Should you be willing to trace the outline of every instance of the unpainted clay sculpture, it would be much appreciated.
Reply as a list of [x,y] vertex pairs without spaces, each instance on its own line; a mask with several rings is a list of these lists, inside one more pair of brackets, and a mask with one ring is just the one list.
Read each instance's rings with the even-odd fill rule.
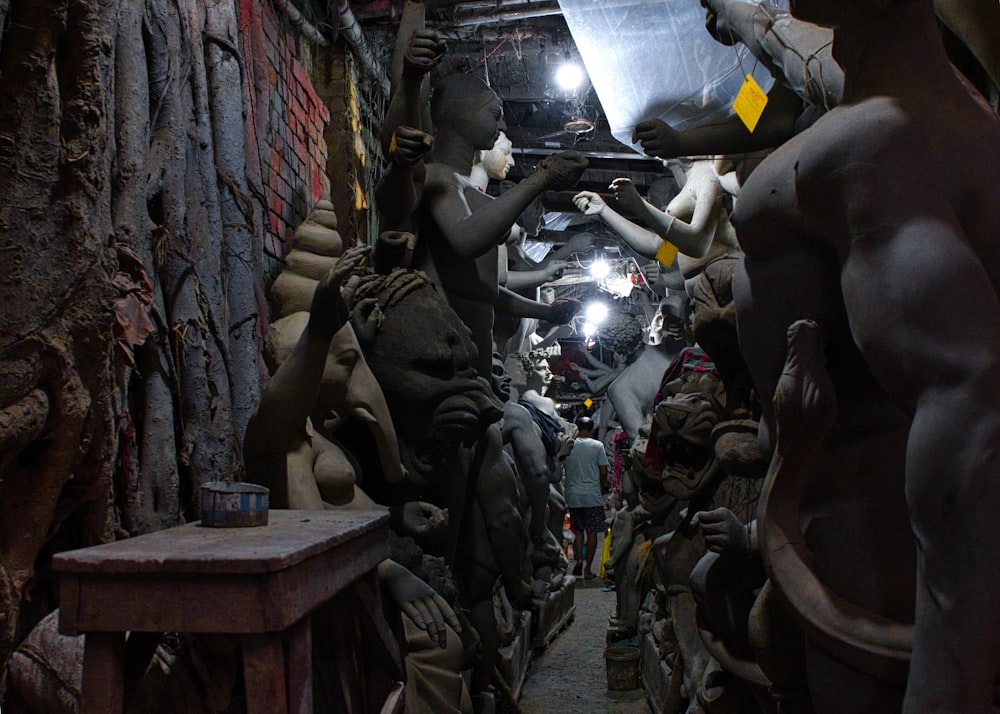
[[629,179],[618,178],[610,185],[620,204],[650,226],[652,230],[641,227],[612,210],[598,194],[585,191],[574,196],[574,202],[584,214],[597,216],[617,233],[627,245],[643,257],[657,260],[664,265],[669,265],[675,256],[685,281],[692,282],[707,263],[723,255],[738,253],[739,247],[728,219],[728,210],[723,204],[724,196],[738,193],[738,186],[733,179],[730,162],[722,159],[697,161],[685,167],[675,161],[668,162],[682,188],[664,209],[657,208],[641,197]]
[[[768,496],[758,524],[764,560],[772,581],[806,624],[814,702],[835,711],[845,690],[864,686],[884,712],[900,705],[884,681],[902,682],[909,662],[903,711],[995,712],[994,690],[1000,658],[1000,576],[992,565],[1000,554],[1000,534],[991,517],[1000,509],[997,444],[1000,433],[1000,385],[994,377],[1000,356],[1000,322],[996,186],[1000,185],[1000,124],[956,79],[945,52],[930,0],[811,0],[793,4],[796,18],[834,27],[833,54],[846,75],[843,101],[767,158],[745,183],[733,218],[746,256],[735,285],[741,345],[760,395],[775,395],[784,416],[765,399],[762,446],[775,452]],[[880,557],[858,562],[858,547],[877,542]],[[809,503],[809,515],[800,534],[800,498]],[[911,528],[916,541],[916,580],[912,572]],[[913,615],[912,641],[905,622]]]
[[479,191],[469,177],[477,150],[491,150],[503,128],[500,98],[481,80],[470,75],[456,74],[445,77],[435,88],[432,98],[431,113],[435,131],[434,161],[428,164],[418,216],[419,235],[414,263],[441,287],[450,305],[471,330],[478,350],[477,368],[482,376],[489,377],[492,351],[492,332],[494,311],[565,324],[572,316],[573,308],[562,304],[550,305],[526,299],[499,285],[499,246],[506,241],[509,231],[528,204],[545,190],[572,186],[587,166],[586,159],[572,151],[544,158],[538,170],[495,199]]

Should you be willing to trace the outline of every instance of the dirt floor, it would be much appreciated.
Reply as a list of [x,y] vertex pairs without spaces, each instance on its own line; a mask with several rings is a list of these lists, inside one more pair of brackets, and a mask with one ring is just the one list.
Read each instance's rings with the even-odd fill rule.
[[519,704],[525,714],[650,714],[642,689],[627,691],[608,691],[604,658],[605,636],[609,616],[615,608],[615,593],[602,591],[603,581],[577,579],[575,595],[576,612],[574,620],[552,643],[545,651],[532,660]]

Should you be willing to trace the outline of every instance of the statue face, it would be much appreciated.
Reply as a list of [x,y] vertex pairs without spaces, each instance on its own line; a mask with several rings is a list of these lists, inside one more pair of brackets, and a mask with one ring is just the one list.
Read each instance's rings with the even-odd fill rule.
[[512,154],[512,142],[502,131],[491,149],[481,156],[480,163],[490,179],[502,180],[506,177],[510,169],[515,164]]
[[504,367],[504,361],[500,353],[494,352],[491,369],[491,384],[494,393],[501,401],[505,402],[510,399],[511,391],[511,378],[507,373]]
[[427,286],[408,295],[398,303],[384,309],[384,316],[375,340],[366,353],[368,363],[385,393],[401,440],[429,439],[441,444],[472,443],[489,423],[499,418],[501,408],[485,380],[479,377],[475,366],[477,355],[469,330],[432,287]]
[[[503,114],[501,102],[495,93],[490,90],[482,93],[474,98],[472,108],[469,114],[464,133],[476,149],[485,150],[492,150],[506,126],[503,122]],[[457,106],[455,110],[462,111]]]

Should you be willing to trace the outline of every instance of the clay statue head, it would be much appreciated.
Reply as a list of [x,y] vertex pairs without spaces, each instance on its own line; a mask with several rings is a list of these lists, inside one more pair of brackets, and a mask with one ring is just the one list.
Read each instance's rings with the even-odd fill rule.
[[482,167],[490,179],[501,180],[505,179],[509,171],[514,165],[511,140],[502,131],[491,149],[480,153],[477,163]]
[[494,394],[503,402],[507,402],[511,396],[511,379],[506,370],[504,364],[504,358],[498,352],[494,352],[491,368],[491,384]]
[[543,358],[524,353],[516,353],[507,356],[504,366],[509,377],[510,386],[520,394],[530,390],[543,394],[552,377],[547,361]]
[[[352,326],[346,325],[335,334],[330,344],[315,407],[311,417],[314,424],[332,432],[344,421],[355,419],[367,425],[378,447],[384,478],[393,483],[401,481],[404,474],[400,461],[398,444],[387,404],[379,384],[366,363]],[[306,328],[309,317],[308,312],[298,312],[273,322],[267,334],[267,351],[275,363],[275,368],[282,363]]]
[[357,325],[367,362],[385,394],[412,478],[431,478],[443,459],[460,446],[473,444],[488,426],[500,418],[503,409],[486,380],[478,376],[476,368],[477,354],[469,331],[422,272],[398,269],[386,275],[369,275],[362,278],[352,299],[352,321]]
[[502,105],[495,92],[481,79],[468,74],[456,73],[444,77],[434,89],[431,102],[431,117],[437,134],[457,133],[470,142],[473,148],[486,151],[492,149],[504,129]]
[[647,341],[650,345],[659,345],[667,341],[684,340],[688,321],[689,299],[685,291],[679,290],[668,290],[667,296],[661,300],[656,313],[651,321]]

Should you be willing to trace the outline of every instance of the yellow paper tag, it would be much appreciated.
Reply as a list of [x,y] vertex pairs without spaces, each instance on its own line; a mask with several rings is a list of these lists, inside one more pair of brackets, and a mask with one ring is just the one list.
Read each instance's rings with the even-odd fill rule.
[[747,74],[745,80],[734,101],[733,106],[734,111],[746,126],[750,132],[753,132],[761,116],[768,101],[768,97],[751,75]]
[[671,243],[667,241],[663,241],[657,251],[655,256],[659,263],[668,268],[673,263],[678,251],[676,247]]

